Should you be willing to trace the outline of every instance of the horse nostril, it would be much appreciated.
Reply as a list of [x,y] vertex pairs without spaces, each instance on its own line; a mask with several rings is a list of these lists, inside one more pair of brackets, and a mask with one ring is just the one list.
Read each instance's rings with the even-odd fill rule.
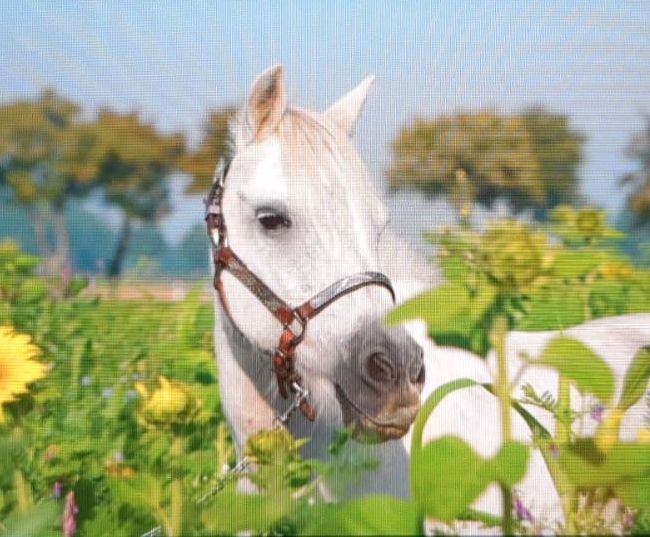
[[426,376],[424,363],[422,364],[415,380],[416,385],[417,384],[424,384]]
[[395,381],[396,379],[395,371],[392,365],[384,354],[380,352],[371,354],[367,360],[367,370],[369,375],[373,380],[386,383]]

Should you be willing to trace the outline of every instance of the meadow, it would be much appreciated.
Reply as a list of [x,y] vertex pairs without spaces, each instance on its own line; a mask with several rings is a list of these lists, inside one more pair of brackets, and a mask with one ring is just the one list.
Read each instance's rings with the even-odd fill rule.
[[[213,356],[213,305],[205,300],[202,281],[179,302],[118,300],[90,296],[84,278],[45,278],[37,275],[38,258],[22,253],[12,241],[0,245],[0,509],[0,535],[59,536],[216,535],[250,530],[261,535],[313,534],[422,534],[424,518],[473,520],[525,535],[541,530],[511,493],[523,475],[531,448],[545,450],[566,503],[566,527],[552,529],[566,533],[603,533],[615,528],[630,535],[649,531],[650,429],[642,430],[636,442],[617,442],[617,415],[644,398],[650,372],[650,347],[640,351],[627,373],[622,398],[614,401],[611,375],[601,358],[567,338],[551,343],[539,359],[559,371],[564,381],[602,400],[601,424],[595,439],[578,438],[570,428],[575,416],[564,397],[556,400],[545,394],[529,393],[527,402],[549,411],[559,424],[552,436],[528,416],[535,435],[528,445],[506,439],[499,456],[485,461],[459,440],[447,436],[413,451],[410,501],[374,496],[331,505],[319,497],[318,486],[333,471],[372,472],[374,462],[347,458],[343,448],[350,439],[345,430],[331,440],[332,463],[304,460],[299,455],[300,442],[278,432],[259,434],[245,449],[259,467],[253,479],[261,494],[239,495],[233,479],[221,484],[223,470],[234,465],[235,456],[219,401],[217,373]],[[544,230],[505,220],[481,232],[452,227],[428,235],[437,246],[446,283],[396,308],[387,322],[424,318],[435,342],[464,348],[483,356],[493,349],[499,351],[508,329],[539,330],[572,326],[593,318],[650,310],[650,271],[635,266],[614,247],[623,236],[606,226],[605,214],[594,210],[563,207],[555,212],[553,224]],[[508,515],[500,519],[470,510],[470,503],[494,480],[509,494]],[[444,395],[472,384],[463,380],[440,387],[425,404],[415,424],[416,435]],[[504,405],[520,407],[497,376],[490,388]],[[613,520],[605,521],[602,508],[613,496],[623,501]],[[443,312],[430,306],[441,301],[454,306]]]

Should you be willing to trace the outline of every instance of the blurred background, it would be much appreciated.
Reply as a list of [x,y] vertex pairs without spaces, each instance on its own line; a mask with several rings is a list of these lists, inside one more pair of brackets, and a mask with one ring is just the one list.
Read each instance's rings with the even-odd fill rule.
[[[483,357],[490,349],[493,320],[507,314],[511,328],[526,330],[560,329],[601,317],[650,311],[650,2],[358,1],[26,1],[0,1],[0,534],[42,537],[231,534],[296,534],[306,520],[309,495],[294,493],[319,481],[293,449],[291,463],[269,473],[268,496],[212,496],[235,455],[219,397],[214,347],[209,258],[202,203],[218,159],[227,151],[227,124],[234,110],[244,102],[254,78],[272,64],[283,64],[290,104],[322,111],[371,72],[377,77],[356,132],[360,153],[391,214],[393,230],[425,255],[433,252],[448,283],[431,291],[409,311],[429,320],[429,335],[439,344],[459,346]],[[345,507],[325,503],[308,515],[317,523],[349,517],[357,534],[376,532],[374,513],[402,520],[402,510],[374,507],[371,527]],[[342,456],[336,468],[353,479],[374,465]],[[349,434],[334,437],[331,452],[341,454]],[[639,517],[634,534],[649,534],[650,518]],[[613,533],[595,525],[597,534]]]
[[[630,234],[622,247],[638,262],[644,263],[643,241],[650,216],[650,69],[648,65],[650,5],[646,2],[510,3],[484,1],[455,2],[254,2],[2,2],[0,29],[0,238],[12,238],[23,250],[43,258],[42,272],[64,275],[81,274],[96,279],[161,280],[183,291],[183,280],[206,277],[209,269],[201,202],[217,159],[226,151],[227,117],[242,103],[255,76],[273,63],[284,64],[291,104],[321,111],[371,72],[378,77],[357,130],[358,147],[392,214],[392,227],[418,249],[429,251],[420,233],[460,219],[479,227],[487,216],[517,215],[523,219],[544,221],[557,204],[594,205],[609,212],[610,223]],[[158,293],[175,293],[163,284]]]

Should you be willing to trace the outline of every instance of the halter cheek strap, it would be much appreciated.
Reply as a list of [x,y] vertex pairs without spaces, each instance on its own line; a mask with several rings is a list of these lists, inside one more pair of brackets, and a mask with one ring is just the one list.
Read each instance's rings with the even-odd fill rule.
[[[221,278],[222,271],[227,270],[251,292],[282,325],[283,329],[273,356],[273,367],[281,396],[287,399],[289,391],[293,393],[305,393],[302,379],[295,369],[295,350],[303,338],[308,322],[339,298],[359,289],[371,285],[380,286],[389,291],[394,303],[395,297],[390,280],[383,274],[375,272],[364,272],[344,278],[332,284],[298,307],[293,308],[286,302],[275,294],[262,280],[251,271],[229,246],[222,210],[222,201],[225,178],[230,164],[221,167],[221,163],[217,168],[211,190],[205,201],[206,207],[205,221],[212,247],[214,270],[214,285],[225,313],[234,324]],[[315,420],[315,411],[303,397],[299,407],[305,417],[311,421]]]

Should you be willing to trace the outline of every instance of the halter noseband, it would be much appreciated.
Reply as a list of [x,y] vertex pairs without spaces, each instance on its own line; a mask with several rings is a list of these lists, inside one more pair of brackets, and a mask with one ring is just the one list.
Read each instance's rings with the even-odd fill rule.
[[[383,274],[376,272],[364,272],[344,278],[332,284],[298,307],[293,308],[286,302],[277,296],[264,282],[251,271],[229,246],[226,227],[222,210],[222,202],[225,180],[230,163],[224,165],[220,163],[217,167],[213,183],[208,196],[205,200],[207,232],[212,246],[214,269],[213,285],[218,294],[223,310],[235,327],[221,279],[221,273],[225,268],[250,291],[284,327],[273,355],[273,367],[281,396],[286,399],[290,390],[294,394],[306,394],[302,379],[295,369],[295,350],[303,338],[308,321],[341,297],[363,287],[377,285],[389,290],[394,303],[395,295],[390,280]],[[312,422],[315,418],[315,411],[303,397],[299,407],[304,416]]]

